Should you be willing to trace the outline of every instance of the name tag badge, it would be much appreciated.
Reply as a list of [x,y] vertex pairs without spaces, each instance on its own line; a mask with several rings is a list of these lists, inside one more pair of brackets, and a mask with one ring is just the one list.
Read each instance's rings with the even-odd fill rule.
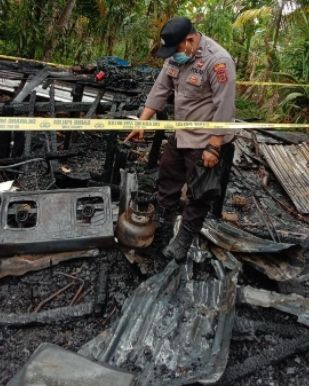
[[206,62],[202,59],[199,59],[196,63],[196,67],[200,69],[204,67],[205,63]]
[[167,75],[173,78],[177,78],[179,74],[179,68],[175,66],[169,65],[167,68]]
[[202,76],[201,76],[197,74],[190,74],[187,79],[186,82],[191,85],[196,86],[200,86],[202,82]]

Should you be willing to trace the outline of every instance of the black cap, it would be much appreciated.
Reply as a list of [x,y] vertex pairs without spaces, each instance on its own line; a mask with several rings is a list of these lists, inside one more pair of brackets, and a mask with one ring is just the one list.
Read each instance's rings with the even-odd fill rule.
[[161,41],[161,46],[155,54],[157,57],[167,58],[171,56],[176,52],[178,44],[185,39],[186,36],[190,33],[195,32],[192,22],[188,18],[184,17],[174,17],[167,22],[163,27],[160,33]]

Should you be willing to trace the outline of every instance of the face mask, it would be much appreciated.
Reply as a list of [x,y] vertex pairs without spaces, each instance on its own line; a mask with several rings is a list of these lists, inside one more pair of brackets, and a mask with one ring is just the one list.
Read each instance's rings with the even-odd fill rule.
[[191,58],[192,57],[187,55],[183,52],[178,52],[173,55],[173,57],[174,61],[179,64],[184,64],[188,62]]
[[187,47],[187,42],[186,40],[186,44],[185,51],[183,52],[176,52],[173,56],[174,61],[179,64],[184,64],[188,62],[191,58],[192,56],[192,52],[191,50],[191,54],[189,57],[186,53]]

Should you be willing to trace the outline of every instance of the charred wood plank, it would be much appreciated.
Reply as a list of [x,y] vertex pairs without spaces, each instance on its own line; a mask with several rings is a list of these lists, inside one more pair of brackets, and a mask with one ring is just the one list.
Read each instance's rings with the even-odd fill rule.
[[25,73],[14,72],[6,70],[1,69],[1,63],[0,65],[0,76],[2,79],[17,80],[21,80],[25,79],[26,75]]
[[50,98],[50,102],[49,100],[50,106],[50,117],[55,117],[55,89],[53,81],[50,86],[50,93],[49,91]]
[[233,335],[234,333],[237,340],[237,336],[242,335],[255,336],[256,333],[272,334],[286,338],[294,338],[298,336],[304,335],[308,333],[307,327],[302,327],[298,325],[292,324],[271,322],[270,320],[265,321],[250,319],[243,316],[235,316],[235,322],[233,328]]
[[[82,101],[82,99],[84,91],[84,86],[79,83],[75,83],[72,89],[71,94],[73,98],[73,103]],[[73,133],[74,132],[70,131],[65,133],[64,144],[64,149],[67,150],[69,149],[72,138]],[[79,118],[82,111],[81,109],[78,110],[70,114],[72,117],[76,117]]]
[[[53,81],[50,86],[50,115],[51,117],[55,117],[55,89]],[[51,131],[49,135],[50,137],[50,143],[51,149],[47,149],[50,151],[51,150],[56,153],[58,147],[57,142],[57,136],[56,131]],[[52,181],[55,181],[55,177],[54,172],[58,167],[58,161],[56,160],[50,160],[49,162],[51,174]]]
[[[154,137],[152,146],[150,151],[149,156],[147,167],[148,169],[152,169],[158,166],[158,162],[161,146],[163,140],[165,135],[165,131],[164,130],[156,131]],[[159,110],[157,113],[157,118],[160,120],[167,120],[168,118],[166,110],[161,112]]]
[[28,79],[28,75],[26,74],[21,74],[22,76],[21,80],[18,86],[14,89],[15,91],[15,97],[22,91],[26,84]]
[[33,255],[24,255],[1,259],[0,262],[0,279],[7,276],[20,276],[25,274],[25,273],[39,270],[57,265],[61,262],[70,260],[74,259],[85,258],[93,258],[98,256],[99,252],[96,248],[91,250],[85,250],[69,252],[65,252]]
[[111,182],[113,173],[113,171],[115,156],[117,149],[117,133],[113,132],[109,132],[106,136],[107,148],[105,161],[104,166],[103,178],[103,182]]
[[157,130],[154,135],[153,143],[150,151],[149,156],[147,167],[147,169],[152,169],[157,167],[158,165],[158,161],[162,142],[165,136],[165,131],[163,130]]
[[[77,81],[84,86],[86,86],[93,87],[97,89],[101,89],[103,91],[107,91],[114,92],[131,96],[136,96],[141,94],[143,89],[139,88],[134,89],[132,88],[121,88],[110,86],[106,86],[108,85],[101,84],[94,80],[76,80],[76,76],[71,79],[73,81]],[[68,79],[64,79],[64,80],[69,82],[71,80],[67,78]]]
[[108,279],[108,269],[109,267],[107,262],[106,261],[102,261],[99,266],[95,295],[96,293],[95,304],[95,310],[98,314],[99,313],[103,312],[107,302]]
[[36,95],[36,91],[33,91],[30,96],[29,104],[29,108],[28,115],[29,117],[33,117],[35,112]]
[[102,100],[103,92],[101,91],[99,91],[96,98],[95,99],[85,117],[86,118],[92,118],[96,112],[99,104],[100,104],[101,98]]
[[244,362],[236,364],[237,365],[227,368],[225,373],[221,380],[217,385],[223,386],[224,385],[231,385],[235,384],[235,381],[243,378],[250,375],[263,368],[272,364],[279,363],[288,358],[296,354],[300,353],[304,353],[309,351],[309,333],[306,334],[294,339],[288,339],[271,348],[266,350],[262,350],[261,354],[247,358]]
[[[25,137],[24,152],[23,152],[26,157],[30,156],[31,151],[32,133],[31,131],[26,131],[25,133]],[[29,107],[28,117],[33,117],[34,115],[34,108],[36,100],[36,91],[33,91],[30,96]],[[24,171],[27,172],[28,170],[28,164],[24,166]]]
[[1,161],[1,157],[8,157],[10,153],[10,149],[11,133],[9,132],[0,132],[0,163]]
[[27,82],[23,88],[15,97],[12,102],[13,103],[18,103],[24,101],[25,99],[33,90],[35,88],[39,85],[48,77],[49,73],[49,69],[48,68],[44,68],[36,74],[31,80]]
[[[43,158],[47,160],[61,159],[65,159],[76,156],[81,155],[81,151],[63,151],[59,152],[50,152],[39,155],[38,156],[37,158]],[[28,156],[21,156],[23,157],[6,158],[0,159],[0,166],[9,166],[9,165],[29,160],[33,158],[34,157]]]
[[6,60],[1,60],[0,63],[0,70],[9,71],[19,72],[24,73],[32,74],[40,70],[45,67],[45,65],[41,63],[35,63],[27,62],[26,60],[22,62],[18,61],[19,62],[10,62]]
[[[55,102],[55,113],[59,113],[61,112],[65,113],[84,112],[88,112],[92,104],[91,102]],[[24,115],[29,113],[30,105],[27,101],[26,103],[6,104],[0,103],[0,115],[5,116]],[[34,110],[35,113],[50,113],[50,102],[36,102]],[[105,102],[100,102],[97,107],[97,113],[104,113],[110,111],[112,104]],[[135,106],[129,106],[127,107],[137,107]]]
[[49,324],[71,320],[75,318],[83,317],[92,314],[94,311],[94,302],[88,302],[77,305],[65,307],[61,307],[39,312],[40,313],[31,313],[17,314],[11,313],[9,314],[0,312],[0,325],[8,327],[22,327],[34,324]]

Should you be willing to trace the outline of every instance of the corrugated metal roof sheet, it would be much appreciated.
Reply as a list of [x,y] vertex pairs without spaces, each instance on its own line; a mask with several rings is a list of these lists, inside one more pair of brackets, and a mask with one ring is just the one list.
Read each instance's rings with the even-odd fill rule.
[[42,343],[35,351],[24,366],[10,381],[6,386],[22,386],[45,385],[87,386],[131,386],[135,385],[134,375],[117,369],[90,361],[72,352],[50,343]]
[[294,244],[280,243],[257,237],[249,233],[222,221],[207,219],[204,223],[200,233],[213,243],[218,246],[226,250],[234,252],[253,253],[273,253],[288,250],[295,246]]
[[[203,384],[215,383],[223,374],[227,361],[234,317],[234,308],[236,293],[236,287],[239,265],[234,257],[215,246],[213,252],[217,258],[207,259],[205,277],[193,278],[193,266],[184,264],[179,266],[175,261],[171,261],[163,272],[153,276],[141,284],[123,306],[121,318],[108,329],[82,347],[78,353],[90,359],[107,363],[116,367],[128,369],[137,374],[137,386],[177,386],[198,381]],[[201,264],[197,268],[199,276],[203,270]]]
[[291,145],[287,146],[281,145],[271,145],[261,144],[260,148],[270,167],[289,196],[297,209],[301,213],[309,213],[309,143],[303,143],[298,145]]

